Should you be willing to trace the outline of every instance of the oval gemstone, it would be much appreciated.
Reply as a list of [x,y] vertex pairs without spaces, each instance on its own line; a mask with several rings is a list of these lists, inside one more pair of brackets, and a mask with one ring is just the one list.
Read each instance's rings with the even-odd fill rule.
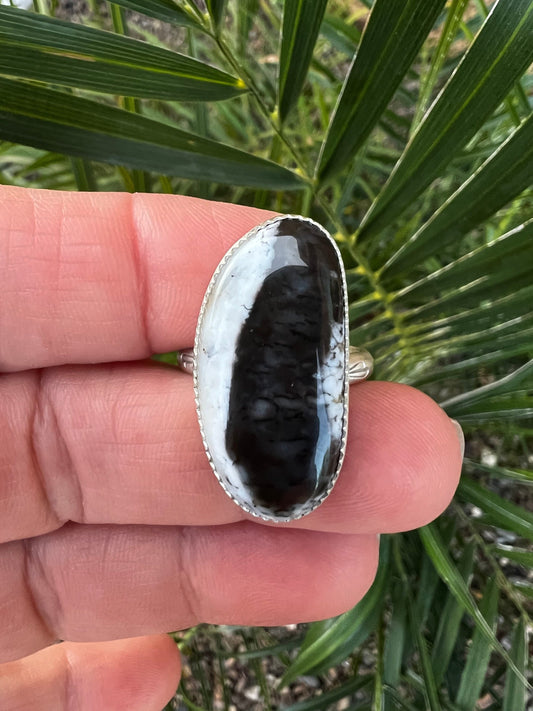
[[245,510],[266,520],[285,521],[303,516],[318,506],[331,490],[342,463],[347,423],[347,368],[346,289],[341,257],[333,240],[318,224],[304,218],[278,217],[252,230],[230,250],[215,272],[204,298],[195,341],[195,387],[199,419],[206,450],[216,475],[228,494]]

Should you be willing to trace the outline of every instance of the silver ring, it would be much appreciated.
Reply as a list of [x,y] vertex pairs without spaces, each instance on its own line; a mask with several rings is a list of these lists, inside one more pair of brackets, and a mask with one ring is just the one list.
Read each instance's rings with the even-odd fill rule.
[[206,454],[218,480],[231,499],[245,511],[266,521],[285,522],[298,519],[314,510],[328,497],[339,475],[346,449],[349,385],[370,377],[374,361],[366,350],[350,346],[346,280],[340,252],[331,236],[321,225],[308,218],[290,215],[274,218],[252,229],[225,254],[215,271],[204,296],[197,325],[194,348],[178,353],[178,367],[193,375],[197,414]]

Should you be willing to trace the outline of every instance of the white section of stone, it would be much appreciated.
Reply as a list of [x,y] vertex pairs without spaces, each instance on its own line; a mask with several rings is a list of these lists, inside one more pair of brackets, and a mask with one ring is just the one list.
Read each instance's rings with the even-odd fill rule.
[[[216,472],[239,502],[250,507],[254,506],[250,493],[243,484],[237,469],[227,453],[225,439],[228,416],[231,380],[238,337],[266,276],[274,270],[288,264],[305,265],[299,256],[297,240],[290,236],[282,237],[287,240],[284,252],[284,262],[278,264],[274,246],[278,228],[277,224],[268,226],[259,233],[242,244],[231,254],[210,285],[207,292],[197,338],[197,394],[203,432]],[[293,258],[287,260],[287,253]]]
[[343,422],[345,406],[345,372],[346,366],[344,344],[344,324],[333,323],[330,341],[329,356],[320,369],[320,377],[322,381],[322,391],[326,409],[331,428],[331,437],[340,443],[343,433]]

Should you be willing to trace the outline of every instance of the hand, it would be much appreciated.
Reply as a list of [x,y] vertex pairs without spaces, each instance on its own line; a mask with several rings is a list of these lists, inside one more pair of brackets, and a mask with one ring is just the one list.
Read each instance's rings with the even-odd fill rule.
[[[206,460],[195,414],[191,377],[146,359],[152,354],[191,346],[202,297],[214,269],[232,242],[270,215],[257,209],[164,195],[87,194],[34,191],[5,187],[0,189],[0,620],[0,709],[39,709],[43,711],[137,709],[158,711],[173,694],[179,678],[179,656],[172,641],[160,633],[204,622],[247,625],[277,625],[330,617],[349,609],[365,594],[376,572],[379,533],[401,531],[424,525],[446,508],[458,482],[462,453],[455,425],[430,398],[407,386],[376,381],[352,387],[347,454],[339,480],[328,500],[311,515],[283,527],[251,520],[223,493]],[[58,639],[70,641],[48,647]]]

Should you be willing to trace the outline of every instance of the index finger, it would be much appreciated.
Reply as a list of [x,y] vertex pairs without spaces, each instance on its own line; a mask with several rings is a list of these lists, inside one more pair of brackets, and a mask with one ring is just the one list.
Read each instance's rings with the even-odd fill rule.
[[153,354],[191,346],[203,295],[213,272],[230,245],[253,227],[273,215],[263,210],[181,196],[110,193],[93,194],[35,190],[2,186],[0,192],[0,371],[12,371],[69,363],[89,363],[141,359]]

